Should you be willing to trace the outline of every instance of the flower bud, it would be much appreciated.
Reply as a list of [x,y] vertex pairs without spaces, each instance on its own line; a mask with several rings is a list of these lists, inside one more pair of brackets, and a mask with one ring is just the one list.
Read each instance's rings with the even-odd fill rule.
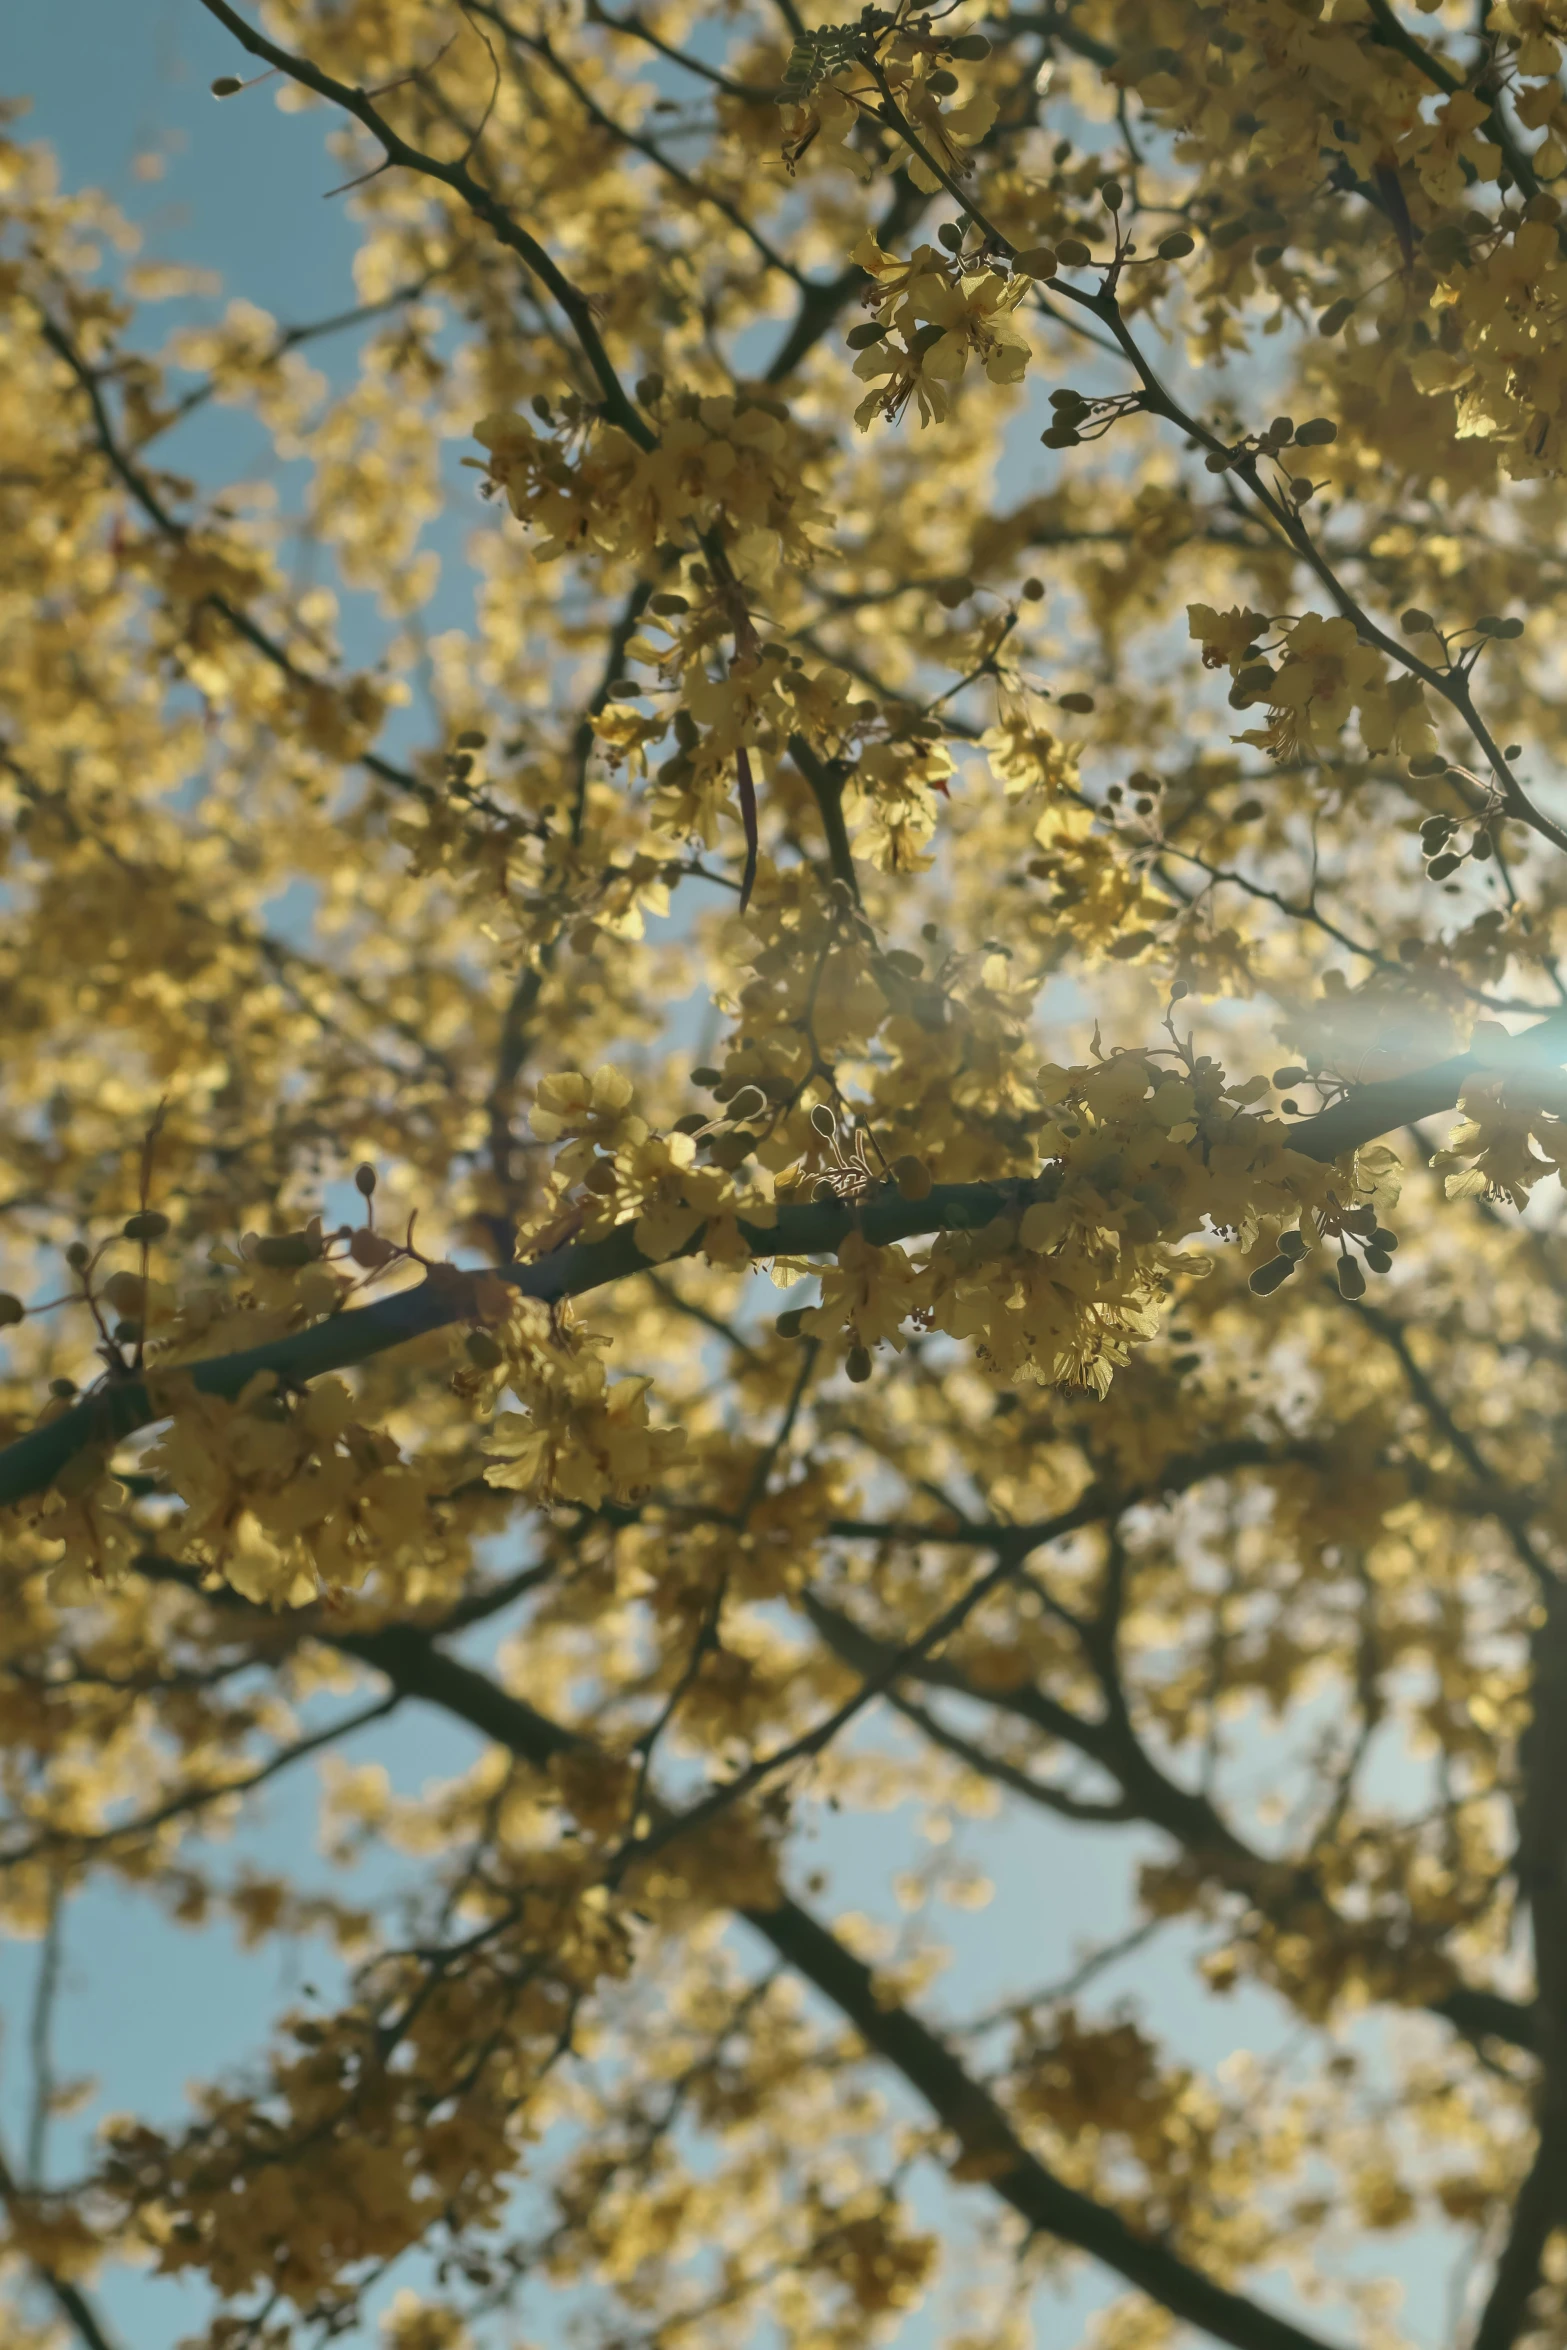
[[861,1384],[869,1380],[872,1372],[872,1358],[869,1350],[858,1345],[850,1349],[845,1364],[846,1375],[852,1383]]
[[933,1180],[929,1169],[919,1157],[912,1155],[902,1155],[894,1162],[891,1171],[899,1192],[904,1199],[915,1202],[928,1198],[933,1188]]

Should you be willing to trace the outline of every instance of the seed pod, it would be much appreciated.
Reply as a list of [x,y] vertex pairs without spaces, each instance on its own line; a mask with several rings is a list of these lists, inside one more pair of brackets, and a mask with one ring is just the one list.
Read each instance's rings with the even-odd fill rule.
[[1048,280],[1056,274],[1059,264],[1058,253],[1046,244],[1018,251],[1013,258],[1013,268],[1015,272],[1036,280]]
[[252,1253],[254,1262],[269,1269],[285,1269],[298,1268],[316,1260],[321,1254],[320,1243],[314,1235],[301,1232],[257,1238]]
[[482,1371],[495,1370],[505,1359],[504,1350],[489,1332],[479,1329],[468,1331],[464,1341],[465,1350],[473,1364]]
[[793,1307],[782,1312],[775,1318],[775,1329],[781,1339],[792,1340],[799,1338],[803,1333],[804,1318],[806,1309]]
[[845,1372],[850,1381],[859,1384],[868,1381],[872,1372],[872,1358],[869,1350],[858,1345],[850,1349],[845,1364]]
[[1184,231],[1175,231],[1162,238],[1156,248],[1157,258],[1169,261],[1187,257],[1194,249],[1194,239]]
[[917,1202],[928,1198],[933,1188],[933,1180],[929,1169],[921,1159],[910,1153],[898,1158],[893,1164],[891,1171],[900,1195],[911,1202]]
[[1290,1257],[1280,1254],[1250,1274],[1249,1287],[1255,1295],[1264,1296],[1271,1294],[1278,1289],[1294,1270],[1294,1264]]
[[1367,1286],[1365,1276],[1358,1261],[1351,1256],[1342,1256],[1337,1267],[1339,1292],[1347,1301],[1354,1302],[1363,1297]]
[[366,1269],[377,1269],[390,1262],[397,1253],[395,1244],[381,1234],[367,1227],[362,1227],[351,1233],[348,1244],[348,1255],[353,1262]]
[[26,1309],[20,1300],[11,1293],[0,1292],[0,1327],[12,1326],[24,1318]]
[[126,1220],[122,1228],[123,1236],[128,1239],[141,1242],[153,1242],[164,1236],[170,1228],[169,1218],[161,1212],[149,1210],[138,1212]]

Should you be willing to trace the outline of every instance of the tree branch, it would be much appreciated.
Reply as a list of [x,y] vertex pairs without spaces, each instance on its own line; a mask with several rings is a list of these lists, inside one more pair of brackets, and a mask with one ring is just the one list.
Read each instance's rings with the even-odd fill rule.
[[[0,1452],[0,1508],[43,1489],[86,1443],[112,1444],[171,1413],[170,1382],[189,1380],[198,1392],[234,1399],[257,1373],[271,1373],[294,1384],[365,1361],[398,1345],[470,1319],[474,1311],[472,1279],[448,1267],[442,1277],[253,1348],[141,1376],[119,1375]],[[857,1206],[826,1202],[781,1207],[772,1225],[739,1227],[755,1257],[833,1254],[853,1232],[878,1245],[954,1230],[976,1230],[1044,1195],[1055,1175],[1040,1178],[937,1186],[919,1202],[890,1189]],[[1567,1006],[1500,1048],[1461,1054],[1408,1075],[1353,1089],[1327,1110],[1279,1133],[1291,1151],[1325,1164],[1389,1131],[1455,1104],[1469,1076],[1501,1066],[1514,1070],[1556,1068],[1567,1054]],[[552,1302],[580,1295],[701,1250],[703,1227],[663,1258],[639,1251],[629,1224],[598,1240],[568,1245],[532,1262],[500,1267],[495,1274],[525,1296]]]

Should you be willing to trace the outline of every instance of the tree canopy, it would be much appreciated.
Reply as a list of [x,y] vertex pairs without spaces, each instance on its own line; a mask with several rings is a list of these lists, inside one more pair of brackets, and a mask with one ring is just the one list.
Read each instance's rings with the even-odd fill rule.
[[[42,2157],[62,2089],[41,2057],[32,2138],[0,2159],[7,2340],[111,2350],[124,2263],[196,2282],[201,2350],[389,2349],[1021,2346],[1070,2281],[1099,2350],[1141,2350],[1183,2328],[1243,2350],[1567,2340],[1567,979],[1567,499],[1567,23],[1558,0],[1022,0],[819,21],[789,0],[183,0],[233,51],[217,102],[316,111],[325,193],[355,224],[357,306],[274,319],[236,288],[168,331],[148,306],[189,289],[10,117],[0,161],[0,1264],[1,1914],[48,1953],[94,1886],[208,1936],[303,1948],[319,1984],[247,2026],[245,2065]],[[1049,1873],[1066,1839],[1098,1856],[1067,1977],[1005,1947],[1001,2003],[976,2001],[941,1906],[984,1902],[969,1845],[987,1820],[1009,1870]],[[319,1816],[338,1877],[245,1862],[247,1823],[324,1757]],[[378,1766],[416,1712],[462,1727],[464,1767],[410,1794]],[[181,453],[222,403],[248,414],[271,460],[215,482]],[[461,509],[466,582],[430,540]]]

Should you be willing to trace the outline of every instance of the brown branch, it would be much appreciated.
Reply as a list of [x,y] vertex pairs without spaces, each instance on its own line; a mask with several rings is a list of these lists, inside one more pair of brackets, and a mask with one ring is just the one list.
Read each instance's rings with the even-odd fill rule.
[[[449,1271],[442,1277],[260,1346],[170,1369],[170,1377],[191,1382],[199,1392],[233,1398],[260,1371],[297,1383],[362,1362],[407,1341],[472,1318],[472,1283]],[[1037,1179],[935,1186],[924,1201],[908,1201],[890,1187],[858,1206],[827,1202],[782,1207],[770,1226],[740,1226],[754,1257],[833,1254],[852,1231],[877,1245],[953,1230],[975,1230],[1054,1191],[1058,1176],[1049,1168]],[[1455,1057],[1407,1076],[1353,1089],[1329,1109],[1280,1134],[1293,1152],[1327,1163],[1374,1138],[1455,1103],[1468,1077],[1499,1065],[1520,1070],[1551,1067],[1567,1056],[1567,1007],[1500,1048]],[[116,1378],[0,1451],[0,1508],[46,1487],[64,1463],[87,1443],[110,1445],[170,1413],[169,1390],[153,1373]],[[602,1239],[565,1246],[531,1263],[502,1266],[496,1275],[525,1296],[555,1302],[701,1251],[703,1228],[665,1258],[649,1258],[637,1246],[629,1223]]]
[[271,41],[244,20],[225,0],[201,0],[201,4],[252,54],[337,106],[361,123],[381,146],[387,166],[402,167],[445,186],[467,206],[549,291],[569,321],[603,397],[605,413],[645,452],[657,446],[656,438],[628,396],[609,357],[586,295],[568,279],[549,252],[461,162],[447,163],[410,144],[394,131],[365,90],[338,81],[307,59]]

